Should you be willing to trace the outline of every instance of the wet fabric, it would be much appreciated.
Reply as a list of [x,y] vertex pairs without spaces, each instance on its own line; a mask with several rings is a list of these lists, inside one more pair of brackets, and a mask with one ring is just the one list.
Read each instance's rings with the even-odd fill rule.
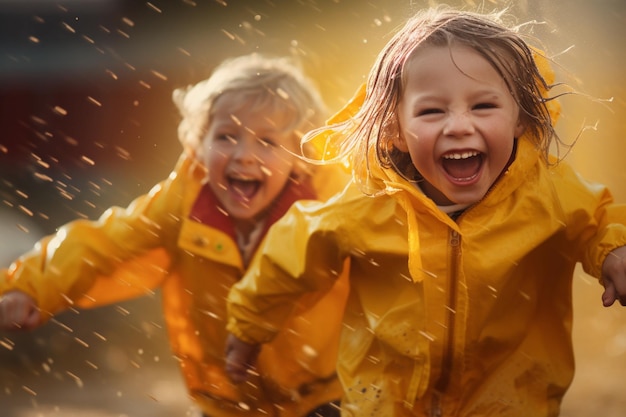
[[[191,395],[206,414],[220,416],[300,416],[319,405],[340,397],[341,391],[334,371],[341,312],[344,306],[347,287],[340,283],[324,297],[316,295],[300,300],[285,331],[263,349],[258,361],[258,373],[249,384],[233,385],[224,373],[224,351],[226,311],[225,300],[230,286],[239,280],[245,269],[229,218],[219,211],[208,187],[203,187],[204,169],[192,158],[182,155],[173,173],[147,194],[139,197],[126,208],[112,207],[96,221],[78,220],[61,227],[57,234],[43,238],[32,251],[22,257],[0,275],[0,294],[17,288],[33,296],[47,318],[71,306],[81,308],[95,307],[153,293],[155,289],[160,289],[170,342]],[[266,228],[286,211],[294,200],[313,197],[310,185],[291,182],[275,204]],[[342,182],[340,177],[324,178],[323,187],[314,187],[317,191],[338,187]]]
[[430,416],[557,417],[560,403],[575,371],[571,339],[572,311],[571,285],[575,263],[581,262],[586,272],[600,279],[602,262],[610,251],[626,244],[626,206],[614,204],[607,188],[581,179],[565,162],[549,166],[529,141],[520,138],[516,159],[481,201],[467,209],[454,221],[414,187],[390,170],[376,173],[384,186],[384,193],[369,198],[353,185],[325,204],[301,202],[292,207],[285,217],[274,225],[249,272],[229,293],[229,330],[242,340],[252,343],[270,340],[275,330],[280,327],[295,295],[330,288],[349,260],[350,295],[345,312],[337,370],[345,390],[341,416]]

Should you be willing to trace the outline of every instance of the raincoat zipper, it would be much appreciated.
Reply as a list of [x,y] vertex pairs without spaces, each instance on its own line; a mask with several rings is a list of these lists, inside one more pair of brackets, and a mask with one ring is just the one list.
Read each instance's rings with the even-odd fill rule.
[[450,250],[450,262],[449,293],[446,317],[447,330],[444,343],[444,350],[441,367],[441,373],[435,387],[430,414],[430,417],[441,417],[443,414],[442,400],[444,392],[447,390],[451,377],[454,355],[454,338],[456,319],[457,289],[458,283],[458,259],[460,252],[460,244],[461,238],[459,233],[455,230],[451,230],[449,238]]

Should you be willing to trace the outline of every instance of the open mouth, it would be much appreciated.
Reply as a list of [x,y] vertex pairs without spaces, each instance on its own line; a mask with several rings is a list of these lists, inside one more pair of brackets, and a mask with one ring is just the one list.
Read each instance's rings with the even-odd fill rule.
[[247,201],[250,201],[256,194],[260,188],[261,184],[261,181],[253,179],[243,178],[239,178],[229,177],[228,180],[229,188],[237,195],[241,197]]
[[442,155],[442,166],[446,173],[455,180],[461,182],[467,182],[472,180],[477,177],[481,169],[483,161],[483,154],[477,151],[466,151],[462,152],[453,152]]

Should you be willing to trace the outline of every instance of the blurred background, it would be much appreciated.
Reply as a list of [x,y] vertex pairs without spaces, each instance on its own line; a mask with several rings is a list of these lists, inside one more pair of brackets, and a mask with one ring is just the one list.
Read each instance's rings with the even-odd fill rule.
[[[176,132],[179,116],[170,98],[173,90],[202,80],[223,59],[255,51],[296,57],[317,82],[331,110],[340,108],[364,79],[380,48],[414,11],[439,2],[421,0],[0,0],[0,265],[6,266],[44,234],[75,218],[96,218],[110,205],[125,205],[168,175],[181,151]],[[0,333],[0,407],[2,417],[108,416],[195,416],[169,348],[160,308],[160,294],[96,310],[64,312],[48,325],[31,333]],[[626,203],[625,75],[626,3],[620,0],[531,0],[510,2],[466,0],[447,3],[473,10],[493,10],[507,6],[520,23],[538,21],[532,32],[557,64],[558,78],[583,94],[565,98],[558,131],[565,140],[578,142],[567,158],[586,178],[608,184],[619,202]],[[601,308],[601,287],[579,270],[574,281],[575,312],[574,335],[578,367],[576,377],[563,407],[563,417],[623,417],[626,404],[622,382],[626,369],[626,311],[619,307]]]

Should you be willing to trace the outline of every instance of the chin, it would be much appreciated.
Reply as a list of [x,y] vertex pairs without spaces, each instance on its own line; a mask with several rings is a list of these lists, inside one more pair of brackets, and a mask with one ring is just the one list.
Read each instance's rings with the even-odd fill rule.
[[484,197],[485,193],[475,193],[467,194],[465,193],[461,194],[455,193],[457,194],[451,194],[450,200],[451,204],[459,204],[470,205],[475,203],[479,201]]

